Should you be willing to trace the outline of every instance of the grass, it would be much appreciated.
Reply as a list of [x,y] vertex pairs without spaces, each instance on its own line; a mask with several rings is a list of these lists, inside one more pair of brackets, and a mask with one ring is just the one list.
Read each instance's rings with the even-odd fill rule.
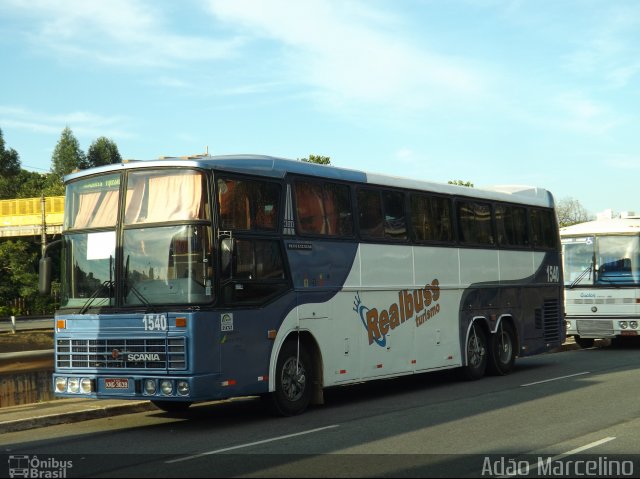
[[18,352],[35,350],[54,349],[53,335],[53,331],[39,330],[32,330],[30,331],[18,331],[14,334],[10,332],[4,332],[0,333],[0,353]]

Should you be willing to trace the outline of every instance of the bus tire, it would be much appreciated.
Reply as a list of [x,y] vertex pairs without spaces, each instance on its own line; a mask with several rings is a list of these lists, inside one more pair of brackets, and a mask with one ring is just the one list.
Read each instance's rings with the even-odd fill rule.
[[166,412],[172,413],[176,413],[185,412],[191,406],[192,402],[176,401],[156,400],[152,400],[151,403],[158,408]]
[[590,348],[594,346],[595,339],[593,338],[582,338],[579,336],[575,336],[574,339],[576,343],[577,344],[582,348]]
[[267,403],[272,413],[281,416],[292,416],[300,414],[306,410],[311,400],[313,385],[313,370],[310,356],[301,343],[298,352],[298,343],[294,341],[286,341],[283,346],[278,357],[275,374],[275,391],[266,396]]
[[514,367],[516,355],[516,336],[512,325],[508,322],[502,322],[496,332],[491,335],[489,343],[489,354],[487,367],[489,374],[496,375],[505,375],[510,373]]
[[482,328],[474,323],[472,326],[467,338],[465,347],[466,357],[466,364],[461,369],[462,377],[467,380],[477,380],[484,376],[487,366],[487,343],[486,336]]

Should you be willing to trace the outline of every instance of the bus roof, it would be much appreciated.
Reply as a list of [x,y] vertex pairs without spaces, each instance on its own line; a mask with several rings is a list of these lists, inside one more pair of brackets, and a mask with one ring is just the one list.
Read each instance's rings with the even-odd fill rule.
[[199,155],[191,157],[165,157],[157,160],[141,161],[131,161],[84,170],[65,176],[65,183],[82,177],[100,173],[117,172],[124,169],[168,167],[187,167],[211,169],[246,174],[258,174],[269,177],[282,179],[288,174],[297,174],[330,179],[417,190],[426,190],[430,192],[533,205],[548,207],[554,207],[553,197],[550,192],[542,188],[514,185],[474,188],[366,172],[339,167],[262,155],[246,154],[242,155],[231,155],[211,156]]
[[640,217],[628,217],[624,218],[620,218],[604,219],[586,222],[560,228],[560,236],[582,236],[604,234],[636,234],[640,233]]

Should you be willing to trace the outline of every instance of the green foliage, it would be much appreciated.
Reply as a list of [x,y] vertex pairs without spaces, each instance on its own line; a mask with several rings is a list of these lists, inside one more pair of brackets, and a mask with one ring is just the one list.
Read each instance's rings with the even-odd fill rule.
[[52,157],[52,162],[51,171],[56,180],[62,185],[63,177],[77,169],[85,169],[88,165],[85,154],[80,148],[79,143],[69,127],[65,127],[55,148]]
[[15,149],[11,149],[7,150],[5,147],[5,142],[2,131],[0,128],[0,199],[9,199],[15,197],[18,187],[18,183],[16,180],[16,176],[18,176],[21,170],[19,156]]
[[473,183],[469,181],[457,180],[451,180],[447,183],[450,184],[459,186],[472,187],[473,189],[474,185]]
[[11,306],[18,298],[33,299],[38,295],[38,277],[35,266],[37,263],[37,252],[33,250],[33,247],[26,242],[21,240],[15,241],[10,240],[8,241],[0,242],[0,304],[5,306],[0,308],[0,314],[25,314],[16,307]]
[[105,137],[100,137],[92,143],[88,150],[87,157],[88,167],[95,167],[123,162],[117,146],[113,141]]
[[309,155],[309,158],[302,158],[301,161],[319,164],[325,165],[329,165],[331,164],[330,159],[331,158],[327,156],[315,155]]

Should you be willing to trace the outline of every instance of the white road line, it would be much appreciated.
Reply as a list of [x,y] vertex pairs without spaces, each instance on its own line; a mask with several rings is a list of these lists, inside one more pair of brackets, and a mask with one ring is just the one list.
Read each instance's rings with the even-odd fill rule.
[[230,447],[220,449],[201,453],[167,461],[164,463],[169,464],[176,463],[195,459],[209,455],[212,455],[253,446],[281,440],[299,436],[334,428],[339,427],[339,425],[331,425],[329,426],[323,427],[301,432],[272,438],[254,442]]
[[[566,457],[577,454],[584,451],[606,443],[616,439],[616,437],[607,437],[588,444],[557,455],[545,460],[542,462],[550,463]],[[539,459],[537,464],[529,464],[526,470],[519,467],[515,477],[523,477],[532,473],[536,473],[542,464],[540,458]],[[513,475],[507,475],[505,476],[497,476],[501,478],[514,477]]]
[[544,380],[525,384],[521,385],[521,387],[526,387],[554,381],[565,379],[582,375],[590,374],[590,372],[586,371],[587,372],[582,372],[570,375]]

